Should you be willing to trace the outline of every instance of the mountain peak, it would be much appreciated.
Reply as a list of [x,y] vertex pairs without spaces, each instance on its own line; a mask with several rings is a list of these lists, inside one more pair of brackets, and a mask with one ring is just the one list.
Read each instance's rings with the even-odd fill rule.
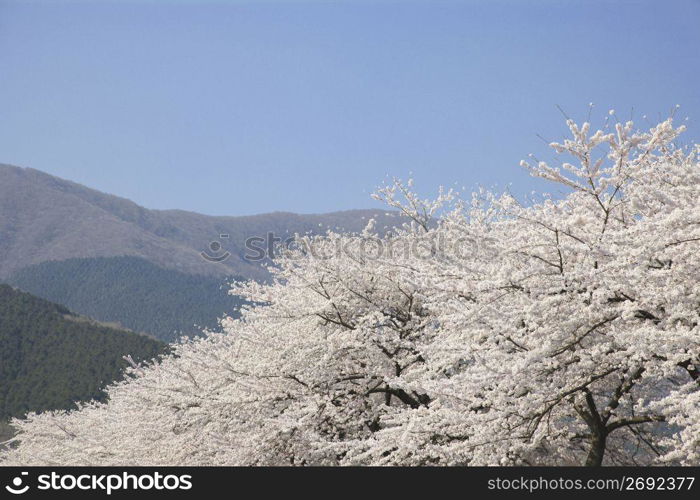
[[[192,274],[216,276],[237,275],[254,279],[264,279],[267,275],[260,262],[246,260],[246,240],[251,237],[265,238],[270,234],[284,237],[296,233],[318,233],[330,229],[360,232],[372,216],[385,225],[396,225],[397,220],[386,216],[386,210],[354,210],[320,214],[298,214],[282,212],[237,217],[211,216],[180,210],[149,210],[127,199],[109,194],[30,168],[0,164],[0,278],[6,277],[22,268],[43,262],[80,258],[130,256],[143,258],[159,266]],[[216,259],[204,259],[214,241],[222,248]]]

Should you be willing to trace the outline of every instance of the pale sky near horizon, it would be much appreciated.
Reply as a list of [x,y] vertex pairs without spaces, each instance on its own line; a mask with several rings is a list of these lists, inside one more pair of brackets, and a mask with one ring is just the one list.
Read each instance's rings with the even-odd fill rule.
[[548,186],[532,179],[517,164],[531,152],[549,160],[539,134],[550,140],[560,139],[566,130],[557,104],[575,119],[586,119],[588,102],[594,102],[593,122],[600,124],[612,107],[621,119],[635,118],[643,126],[680,104],[678,118],[690,117],[685,142],[699,141],[700,101],[700,0],[580,0],[321,1],[66,1],[0,0],[0,163],[31,167],[130,199],[149,208],[178,208],[216,215],[240,215],[280,210],[308,213],[377,206],[368,194],[388,176],[414,177],[419,190],[429,196],[440,185],[506,187],[519,195]]

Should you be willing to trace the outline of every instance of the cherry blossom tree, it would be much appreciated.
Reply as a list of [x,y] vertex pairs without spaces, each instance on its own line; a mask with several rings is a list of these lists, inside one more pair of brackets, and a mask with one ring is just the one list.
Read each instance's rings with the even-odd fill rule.
[[272,283],[238,283],[232,291],[250,301],[239,320],[222,319],[221,331],[176,346],[172,355],[150,365],[132,367],[129,379],[108,388],[109,403],[90,403],[73,412],[34,414],[13,423],[20,431],[0,463],[68,465],[230,465],[505,465],[700,464],[700,161],[700,146],[681,148],[674,143],[682,130],[670,118],[647,131],[637,131],[631,122],[611,124],[601,131],[567,121],[572,138],[551,145],[561,160],[559,166],[522,162],[532,173],[566,188],[566,194],[523,205],[512,196],[478,192],[466,201],[452,191],[441,191],[433,201],[419,198],[410,183],[395,182],[375,194],[409,221],[386,234],[369,225],[363,233],[300,237],[276,259]]

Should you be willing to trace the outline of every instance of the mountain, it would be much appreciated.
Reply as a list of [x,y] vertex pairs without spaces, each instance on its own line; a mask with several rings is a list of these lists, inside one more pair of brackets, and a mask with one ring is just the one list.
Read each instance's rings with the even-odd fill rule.
[[[222,277],[233,275],[262,280],[268,275],[259,262],[247,260],[245,242],[250,237],[266,238],[269,233],[285,239],[295,233],[318,232],[327,228],[336,228],[354,232],[361,231],[369,218],[375,217],[379,227],[396,225],[397,219],[391,214],[376,210],[357,210],[317,215],[301,215],[289,213],[275,213],[240,217],[210,216],[178,210],[149,210],[128,200],[104,193],[28,168],[0,165],[0,279],[4,279],[23,268],[44,262],[80,258],[131,256],[141,258],[163,268],[193,274]],[[202,255],[203,251],[216,259],[206,260]],[[231,254],[220,262],[212,261],[224,256]],[[222,245],[213,251],[211,243]]]
[[120,378],[127,364],[121,357],[130,354],[134,360],[150,360],[167,350],[166,344],[145,336],[105,326],[87,318],[75,315],[65,308],[30,295],[7,285],[0,285],[0,421],[9,417],[21,416],[27,412],[74,408],[76,401],[102,400],[105,396],[102,390],[106,385]]
[[208,276],[199,276],[161,268],[144,259],[135,257],[99,257],[45,262],[23,268],[8,278],[9,283],[37,296],[63,305],[76,312],[104,322],[118,323],[131,330],[148,333],[169,343],[183,335],[192,336],[200,332],[202,327],[213,328],[217,326],[217,319],[227,315],[236,317],[243,301],[238,297],[229,295],[225,279]]

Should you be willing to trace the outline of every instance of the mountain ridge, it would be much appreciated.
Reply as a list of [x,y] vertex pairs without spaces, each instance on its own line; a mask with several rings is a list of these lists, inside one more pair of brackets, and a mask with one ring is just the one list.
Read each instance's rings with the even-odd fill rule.
[[[318,214],[299,214],[284,212],[239,216],[212,216],[179,209],[153,210],[141,206],[128,199],[105,193],[33,168],[0,164],[0,280],[25,267],[48,261],[59,261],[72,258],[111,257],[131,256],[143,258],[161,267],[198,275],[221,276],[235,275],[250,279],[264,279],[268,276],[261,263],[245,260],[245,240],[251,237],[265,237],[270,233],[283,238],[295,233],[318,232],[328,228],[359,232],[370,218],[376,218],[379,225],[397,225],[397,216],[384,210],[361,209]],[[209,253],[210,243],[220,240],[222,254],[228,251],[229,257],[221,262],[207,261],[201,254]],[[224,242],[219,235],[229,235]]]

